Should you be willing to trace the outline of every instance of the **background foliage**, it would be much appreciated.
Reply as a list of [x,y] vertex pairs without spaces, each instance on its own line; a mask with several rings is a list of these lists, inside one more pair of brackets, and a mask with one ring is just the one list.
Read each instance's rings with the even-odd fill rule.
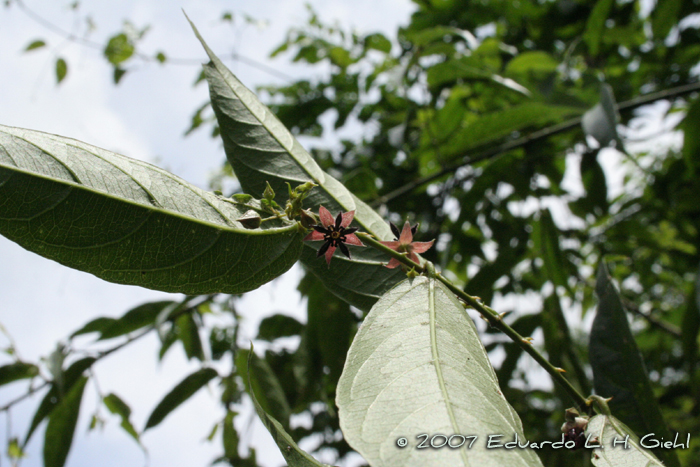
[[[361,136],[326,149],[317,144],[312,153],[319,164],[359,197],[399,225],[405,217],[420,223],[419,240],[437,238],[437,246],[424,255],[453,280],[500,311],[520,334],[536,336],[534,341],[585,395],[592,391],[595,344],[585,331],[596,307],[596,269],[604,257],[617,284],[664,419],[672,432],[700,434],[698,270],[699,225],[700,103],[697,98],[700,48],[698,0],[513,2],[415,1],[418,8],[408,25],[391,38],[378,34],[361,35],[322,23],[312,11],[307,23],[293,30],[273,54],[331,70],[320,77],[259,90],[283,123],[297,134],[314,137],[343,128]],[[334,401],[337,381],[362,312],[331,294],[311,271],[298,286],[308,300],[308,321],[304,324],[280,315],[263,320],[257,338],[269,341],[300,335],[301,343],[296,350],[271,348],[256,362],[253,383],[260,405],[287,428],[292,414],[310,414],[312,425],[291,427],[294,439],[317,439],[316,452],[332,453],[338,463],[351,451],[340,434]],[[254,451],[242,458],[233,422],[245,389],[247,344],[237,340],[237,329],[207,325],[207,313],[232,313],[238,319],[234,296],[214,295],[138,307],[117,321],[98,318],[76,334],[98,331],[101,339],[121,338],[117,350],[147,332],[158,332],[163,344],[159,359],[179,341],[188,357],[202,361],[202,369],[188,376],[157,406],[142,431],[131,422],[127,402],[105,394],[104,405],[123,420],[122,425],[138,442],[143,431],[157,426],[174,409],[210,381],[216,381],[225,415],[213,424],[212,438],[222,441],[221,463],[256,466]],[[502,391],[521,417],[528,439],[558,439],[565,408],[572,405],[568,397],[528,364],[520,349],[485,326],[479,326],[497,370]],[[45,364],[18,362],[2,367],[1,383],[45,375],[36,386],[49,389],[31,426],[49,418],[46,437],[47,465],[62,465],[69,445],[59,434],[74,426],[85,381],[84,370],[106,355],[104,351],[82,359],[60,347]],[[111,39],[104,53],[115,68],[115,83],[137,47],[134,34]],[[558,450],[538,452],[545,466],[567,465],[578,455]],[[640,106],[651,103],[664,118],[664,129],[644,124]],[[683,466],[699,465],[700,447],[691,443],[691,449],[676,451]],[[204,104],[193,117],[191,130],[213,129]],[[678,131],[672,144],[653,144],[660,132]],[[210,371],[211,361],[232,360],[228,373]],[[221,189],[233,172],[227,164],[215,184]],[[66,63],[55,62],[58,82],[66,77]],[[27,437],[23,434],[7,448],[16,453]],[[582,115],[600,103],[600,109],[581,124]],[[633,428],[615,409],[621,398],[610,402],[613,413]]]

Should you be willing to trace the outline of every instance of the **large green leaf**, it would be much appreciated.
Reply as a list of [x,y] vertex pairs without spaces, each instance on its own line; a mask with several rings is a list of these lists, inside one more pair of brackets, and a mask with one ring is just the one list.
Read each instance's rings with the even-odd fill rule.
[[84,389],[88,379],[83,376],[76,383],[53,411],[50,415],[45,434],[43,454],[45,467],[63,467],[71,446],[77,422]]
[[39,132],[0,126],[0,233],[27,249],[71,267],[85,271],[112,282],[137,285],[162,291],[198,294],[219,292],[240,293],[254,289],[285,272],[298,258],[302,247],[301,236],[295,224],[280,221],[266,222],[263,229],[247,229],[237,220],[257,203],[253,200],[228,202],[212,193],[204,192],[160,168],[74,140]]
[[[615,417],[607,415],[596,415],[590,419],[585,432],[589,446],[599,445],[603,447],[594,449],[591,458],[593,465],[603,467],[660,467],[664,465],[648,450],[643,448],[638,437],[627,427]],[[644,441],[649,445],[654,440],[650,439]]]
[[[422,277],[404,280],[382,297],[370,311],[351,346],[337,390],[340,424],[346,439],[372,466],[424,466],[428,465],[497,467],[538,466],[542,465],[534,451],[527,449],[488,449],[489,435],[503,435],[491,438],[492,446],[511,441],[516,434],[521,443],[524,439],[522,424],[516,412],[501,394],[496,376],[472,321],[452,293],[436,280]],[[439,445],[449,440],[451,445],[459,445],[462,441],[459,435],[473,435],[477,437],[470,449],[471,438],[465,439],[465,445],[457,449],[446,446],[441,449],[430,448],[430,444]],[[417,448],[424,440],[422,433],[427,434],[426,449]],[[408,444],[401,448],[402,437]]]
[[[317,210],[320,205],[326,206],[334,216],[340,211],[355,211],[355,222],[364,230],[383,240],[391,240],[393,236],[386,222],[371,208],[351,193],[344,185],[321,169],[311,156],[265,105],[230,72],[207,45],[194,27],[194,31],[204,47],[211,61],[204,69],[209,86],[212,106],[216,114],[227,157],[237,176],[244,191],[254,196],[261,196],[268,182],[277,194],[287,193],[286,181],[293,186],[307,182],[314,182],[319,186],[313,189],[304,201],[305,206]],[[384,257],[378,258],[376,253],[362,248],[352,248],[353,260],[363,268],[344,265],[327,267],[325,262],[317,259],[315,255],[320,243],[306,244],[302,260],[334,293],[357,307],[366,310],[389,288],[403,277],[402,271],[384,268],[382,264],[389,260]],[[333,263],[348,262],[337,255]]]
[[[589,353],[594,379],[594,387],[597,394],[603,397],[613,397],[608,406],[615,415],[639,435],[653,433],[668,440],[672,437],[665,423],[650,382],[647,371],[632,334],[618,293],[612,282],[605,264],[601,262],[597,275],[596,291],[599,301],[597,313],[593,323],[590,335]],[[677,456],[674,451],[664,449],[655,451],[667,466],[680,466]]]

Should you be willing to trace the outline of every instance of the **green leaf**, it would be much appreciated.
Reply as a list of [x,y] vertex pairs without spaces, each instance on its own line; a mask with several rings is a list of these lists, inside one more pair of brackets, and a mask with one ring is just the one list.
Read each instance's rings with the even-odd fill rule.
[[[520,440],[524,439],[522,424],[516,412],[501,394],[497,379],[473,322],[453,294],[436,280],[420,276],[400,283],[381,298],[370,311],[353,342],[338,386],[336,402],[339,408],[340,424],[346,440],[372,465],[409,467],[431,465],[476,465],[487,467],[542,466],[534,451],[527,449],[486,449],[489,435],[500,434],[504,436],[491,441],[500,444],[511,441],[516,433]],[[478,437],[469,450],[470,438],[460,449],[416,449],[423,440],[419,433],[453,435],[473,435]],[[402,448],[396,446],[399,438],[405,438],[408,444]],[[433,442],[439,445],[448,439],[437,437]],[[451,440],[452,445],[460,444],[462,440],[458,437]]]
[[28,45],[27,46],[24,50],[26,52],[38,49],[43,47],[46,46],[46,42],[42,40],[34,40]]
[[63,375],[63,387],[64,393],[60,392],[58,384],[54,382],[37,409],[31,423],[24,441],[23,446],[26,446],[32,435],[41,422],[52,413],[64,398],[65,393],[70,391],[83,374],[96,360],[94,357],[86,357],[74,363],[66,369]]
[[602,148],[608,145],[613,141],[617,141],[619,138],[616,127],[619,117],[617,113],[615,100],[612,87],[606,83],[601,84],[601,101],[585,113],[582,118],[582,127],[585,133],[593,137],[599,144]]
[[135,48],[125,33],[120,33],[110,38],[104,51],[104,55],[110,63],[116,66],[119,65],[130,58],[134,54]]
[[89,378],[83,376],[77,381],[66,395],[51,413],[45,434],[43,453],[44,467],[62,467],[65,463],[68,453],[70,449],[79,415],[80,407],[85,386]]
[[301,236],[296,225],[286,221],[267,221],[263,229],[246,229],[236,220],[250,209],[260,209],[259,204],[252,201],[242,204],[205,192],[159,168],[67,138],[33,131],[0,126],[0,233],[27,249],[71,267],[88,272],[108,281],[194,295],[219,292],[236,294],[254,289],[285,272],[298,258],[302,247]]
[[[250,394],[257,413],[263,423],[273,438],[289,467],[331,467],[326,464],[320,463],[298,446],[279,421],[265,411],[256,397],[255,391],[251,390],[251,382],[248,378],[247,382]],[[253,372],[250,368],[251,361],[256,358],[251,345],[248,355],[248,368],[246,372],[250,376]],[[241,370],[240,365],[237,369]]]
[[682,6],[682,0],[658,0],[651,16],[652,22],[652,30],[655,38],[660,39],[665,39],[673,26],[678,24],[680,11]]
[[91,321],[82,328],[71,335],[72,337],[93,332],[100,332],[99,341],[122,336],[147,326],[155,324],[156,319],[161,311],[167,307],[177,303],[172,301],[159,301],[142,304],[130,310],[121,317],[117,319],[101,317]]
[[380,51],[388,54],[391,50],[392,46],[391,41],[384,36],[383,34],[379,33],[372,33],[374,34],[367,35],[364,39],[364,45],[365,49],[372,49]]
[[[27,455],[22,448],[19,442],[18,438],[14,437],[10,439],[8,444],[7,453],[8,458],[13,461],[27,457]],[[15,465],[14,463],[11,465]]]
[[435,65],[429,68],[427,74],[427,82],[430,87],[436,87],[447,83],[451,83],[459,79],[482,79],[489,78],[494,75],[493,70],[485,68],[484,63],[479,58],[472,56],[467,56],[457,59],[449,60]]
[[303,336],[304,344],[311,353],[312,360],[321,362],[322,367],[327,367],[329,377],[334,388],[341,375],[353,333],[356,328],[356,319],[348,304],[336,297],[330,296],[323,284],[318,280],[314,280],[305,294],[308,298],[307,307],[307,325]]
[[690,104],[685,117],[679,126],[684,131],[684,142],[682,152],[685,162],[689,168],[691,178],[700,167],[700,163],[698,160],[698,154],[700,154],[700,99],[696,99]]
[[546,274],[546,278],[552,282],[555,286],[561,286],[571,291],[568,283],[569,271],[566,259],[560,247],[559,240],[559,231],[554,222],[549,209],[540,212],[540,217],[539,221],[534,223],[532,234],[535,250],[544,263]]
[[697,275],[695,283],[691,292],[685,301],[685,309],[683,315],[681,329],[681,339],[684,359],[689,364],[692,370],[698,359],[698,337],[700,333],[700,275]]
[[259,326],[257,338],[271,342],[278,338],[298,335],[302,332],[304,325],[294,318],[283,314],[276,314],[262,320]]
[[119,83],[125,74],[128,71],[120,67],[116,66],[114,69],[113,74],[113,80],[115,84],[119,84]]
[[[370,207],[355,196],[342,184],[321,169],[311,156],[265,105],[232,74],[208,47],[193,24],[194,31],[212,61],[203,67],[209,84],[212,104],[220,127],[226,154],[245,192],[254,196],[260,196],[269,184],[276,193],[288,193],[286,182],[294,186],[311,181],[317,185],[304,200],[304,206],[317,210],[322,204],[334,215],[341,211],[355,211],[355,221],[359,227],[382,240],[392,240],[393,236],[387,223]],[[315,254],[321,242],[306,243],[302,260],[325,283],[329,290],[358,307],[364,309],[381,295],[376,290],[385,291],[403,277],[403,272],[384,268],[376,255],[361,248],[352,248],[353,260],[365,266],[363,272],[365,279],[358,275],[346,278],[341,275],[347,268],[327,268],[325,262],[316,258]],[[343,290],[337,290],[336,285],[340,282],[344,283]]]
[[67,74],[68,69],[66,61],[62,58],[57,58],[55,65],[55,72],[58,85],[63,81]]
[[[612,282],[604,262],[600,262],[597,275],[596,292],[600,303],[590,332],[589,355],[594,377],[594,388],[596,393],[602,397],[613,397],[608,406],[614,414],[639,435],[653,433],[668,440],[672,438],[667,427],[650,383],[647,371],[632,334],[618,293]],[[663,449],[657,453],[667,466],[676,467],[680,465],[674,451]]]
[[256,355],[249,355],[249,350],[241,349],[236,353],[236,369],[243,379],[248,382],[249,387],[255,392],[255,396],[265,412],[271,414],[274,418],[280,422],[285,429],[289,429],[289,418],[291,414],[291,410],[281,385],[277,378],[266,361],[260,358]]
[[509,76],[516,76],[533,74],[538,75],[551,73],[555,72],[559,64],[549,53],[542,51],[529,51],[518,55],[508,62],[506,67],[505,74]]
[[201,339],[199,335],[199,329],[193,317],[193,313],[185,313],[177,318],[175,325],[177,329],[177,334],[184,347],[186,355],[188,359],[196,358],[201,361],[205,360]]
[[[567,116],[580,114],[581,110],[575,107],[557,106],[536,102],[526,102],[506,109],[485,114],[473,121],[465,120],[463,129],[443,143],[439,148],[441,157],[461,156],[466,151],[503,138],[508,136],[515,131],[521,131],[529,127],[536,127],[560,121]],[[432,143],[425,146],[430,149],[424,150],[426,160],[435,156]],[[467,118],[473,118],[470,113]]]
[[597,56],[600,46],[601,39],[603,36],[605,27],[605,23],[610,14],[614,0],[598,0],[588,18],[586,25],[586,30],[583,37],[588,46],[589,51],[592,56]]
[[103,402],[111,413],[117,415],[121,418],[121,427],[140,444],[138,431],[137,432],[129,419],[131,414],[131,409],[123,400],[114,393],[111,393],[103,398]]
[[22,379],[31,378],[39,374],[39,368],[35,365],[22,362],[16,362],[0,367],[0,386]]
[[[596,415],[590,419],[585,431],[589,446],[600,444],[602,448],[593,449],[591,459],[594,466],[607,467],[661,467],[665,465],[649,451],[641,446],[639,439],[634,432],[613,416],[605,415]],[[652,440],[646,440],[648,444]],[[593,441],[597,438],[598,442]]]
[[203,368],[186,377],[169,392],[156,407],[148,418],[144,431],[157,425],[168,415],[175,409],[198,391],[214,378],[218,376],[217,371],[211,368]]

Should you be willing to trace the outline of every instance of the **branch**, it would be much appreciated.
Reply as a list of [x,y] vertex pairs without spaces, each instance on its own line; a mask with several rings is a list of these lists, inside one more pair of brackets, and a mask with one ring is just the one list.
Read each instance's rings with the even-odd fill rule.
[[0,408],[0,412],[4,412],[10,409],[14,405],[20,402],[29,397],[35,393],[39,391],[51,383],[50,381],[45,381],[37,387],[32,387],[25,393],[9,402]]
[[425,273],[441,282],[460,299],[483,316],[489,324],[502,332],[529,354],[548,372],[554,381],[561,385],[578,406],[586,412],[589,408],[585,398],[578,391],[563,375],[560,369],[555,367],[540,353],[535,349],[529,339],[525,338],[503,321],[502,316],[491,308],[481,303],[478,298],[470,295],[465,292],[439,273],[435,271],[432,263],[426,262],[425,267],[414,262],[404,255],[382,244],[367,233],[357,231],[356,235],[366,244],[389,255],[419,273]]
[[665,321],[656,317],[650,313],[647,313],[643,311],[632,301],[622,297],[622,303],[625,308],[647,320],[650,324],[658,329],[662,330],[677,338],[682,338],[682,333],[679,327]]
[[[477,153],[473,156],[465,155],[460,162],[444,167],[434,174],[414,180],[382,196],[370,203],[371,207],[377,207],[405,194],[422,185],[429,183],[457,170],[462,167],[501,155],[506,152],[526,145],[534,141],[538,141],[569,130],[580,125],[583,117],[575,117],[559,124],[544,128],[517,139],[499,145]],[[617,111],[627,111],[656,101],[692,93],[700,90],[700,82],[672,88],[632,99],[617,105]]]

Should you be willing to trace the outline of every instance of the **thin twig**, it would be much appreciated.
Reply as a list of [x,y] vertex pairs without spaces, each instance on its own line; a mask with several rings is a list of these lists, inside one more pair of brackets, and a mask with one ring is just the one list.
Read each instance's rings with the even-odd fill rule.
[[0,408],[0,412],[4,412],[10,409],[11,407],[27,398],[39,391],[51,383],[50,381],[45,381],[38,386],[30,388],[28,392],[14,399]]
[[439,273],[434,271],[432,265],[427,268],[414,262],[404,255],[382,244],[367,233],[360,232],[356,234],[365,244],[381,251],[396,259],[405,265],[420,273],[427,273],[441,282],[460,299],[481,314],[489,324],[504,333],[514,342],[535,359],[550,375],[554,381],[560,384],[578,406],[583,410],[587,410],[588,406],[586,399],[563,375],[560,370],[554,367],[542,354],[537,351],[529,340],[525,338],[503,321],[502,316],[491,308],[481,303],[478,298],[470,295],[465,292]]
[[658,318],[650,313],[643,312],[637,305],[637,304],[623,297],[622,296],[622,301],[624,308],[643,318],[653,326],[670,334],[679,339],[682,337],[682,333],[679,327]]

